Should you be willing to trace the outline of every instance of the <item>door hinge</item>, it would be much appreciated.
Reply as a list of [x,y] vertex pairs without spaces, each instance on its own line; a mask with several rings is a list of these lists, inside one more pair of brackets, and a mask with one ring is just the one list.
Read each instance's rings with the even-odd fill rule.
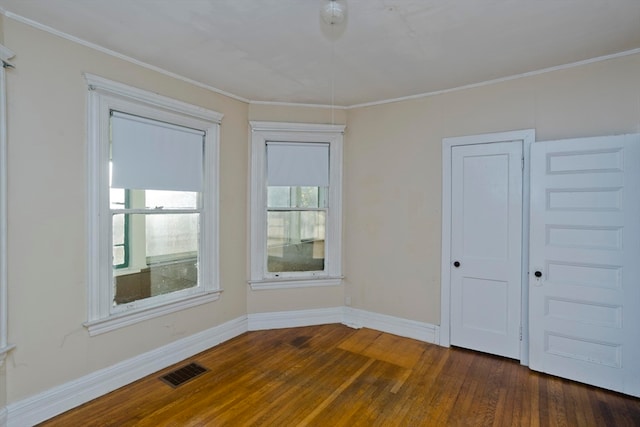
[[522,341],[523,337],[522,326],[520,326],[519,331],[519,340]]
[[525,167],[525,161],[524,157],[522,157],[521,162],[521,167],[523,171]]

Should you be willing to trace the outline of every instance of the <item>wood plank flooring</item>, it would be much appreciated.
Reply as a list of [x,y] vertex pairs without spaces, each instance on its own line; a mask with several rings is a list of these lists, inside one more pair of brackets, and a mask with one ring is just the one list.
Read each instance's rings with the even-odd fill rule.
[[[341,324],[279,330],[250,332],[45,422],[43,426],[384,426],[640,426],[640,399],[533,372],[511,360],[461,349],[449,349],[368,329],[353,330]],[[175,389],[158,379],[163,375],[193,361],[210,370]]]

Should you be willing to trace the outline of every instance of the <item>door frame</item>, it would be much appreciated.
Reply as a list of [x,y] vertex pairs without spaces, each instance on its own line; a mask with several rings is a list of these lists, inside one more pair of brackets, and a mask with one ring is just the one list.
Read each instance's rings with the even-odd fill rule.
[[535,129],[520,130],[456,137],[443,138],[442,143],[442,224],[441,247],[441,309],[439,333],[439,346],[450,347],[450,332],[451,314],[450,307],[451,277],[450,273],[451,263],[451,199],[452,147],[459,146],[505,142],[521,140],[523,144],[522,215],[522,262],[521,285],[521,327],[520,360],[521,364],[528,365],[529,358],[528,313],[528,270],[529,248],[529,194],[530,148],[535,139]]

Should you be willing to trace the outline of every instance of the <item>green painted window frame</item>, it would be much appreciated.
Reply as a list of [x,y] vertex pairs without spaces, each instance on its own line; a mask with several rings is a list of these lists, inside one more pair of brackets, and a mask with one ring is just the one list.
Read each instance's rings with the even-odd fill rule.
[[[117,269],[121,269],[128,268],[130,264],[130,243],[129,220],[129,214],[124,214],[124,236],[122,244],[118,244],[112,243],[112,248],[119,247],[124,247],[124,263],[114,265],[113,268]],[[130,208],[130,190],[125,188],[124,201],[124,209]]]

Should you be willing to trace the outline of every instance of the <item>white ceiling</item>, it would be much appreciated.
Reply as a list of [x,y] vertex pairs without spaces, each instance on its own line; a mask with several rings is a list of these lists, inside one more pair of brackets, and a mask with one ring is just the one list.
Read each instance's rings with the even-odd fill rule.
[[331,105],[331,76],[334,72],[335,105],[352,106],[439,91],[563,65],[640,48],[640,0],[347,0],[348,12],[346,23],[333,43],[329,34],[331,27],[321,21],[319,11],[323,0],[0,0],[0,6],[8,17],[31,21],[248,100]]

